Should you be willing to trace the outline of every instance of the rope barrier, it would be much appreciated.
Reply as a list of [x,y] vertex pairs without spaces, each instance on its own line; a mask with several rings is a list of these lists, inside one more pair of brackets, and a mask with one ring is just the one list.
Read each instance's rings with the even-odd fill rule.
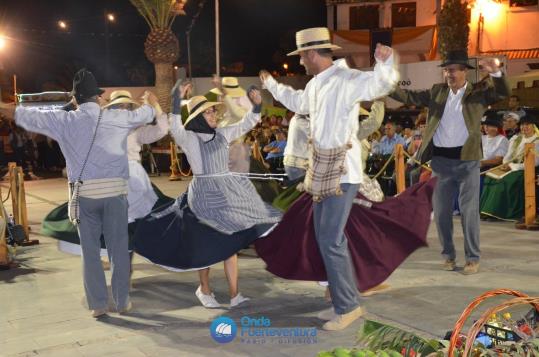
[[412,160],[414,163],[418,164],[425,169],[432,172],[432,170],[428,165],[424,164],[421,163],[421,162],[411,155],[405,150],[403,150],[405,156]]
[[393,152],[384,165],[381,169],[377,174],[373,176],[373,179],[377,179],[385,170],[389,164],[394,158],[394,152]]

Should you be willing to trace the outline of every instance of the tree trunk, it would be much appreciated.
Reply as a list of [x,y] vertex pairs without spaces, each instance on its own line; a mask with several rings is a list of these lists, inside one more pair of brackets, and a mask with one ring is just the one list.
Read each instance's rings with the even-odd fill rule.
[[164,112],[166,113],[170,112],[170,91],[174,85],[173,64],[171,63],[154,63],[156,76],[155,83],[155,93]]

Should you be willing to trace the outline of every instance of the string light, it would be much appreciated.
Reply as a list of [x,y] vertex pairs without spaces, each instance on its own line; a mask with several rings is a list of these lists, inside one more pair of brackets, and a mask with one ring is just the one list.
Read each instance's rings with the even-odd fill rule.
[[115,21],[115,17],[114,14],[110,13],[108,15],[107,13],[107,18],[110,22],[114,22]]
[[61,20],[59,21],[58,22],[58,26],[62,29],[67,29],[67,23],[65,21]]

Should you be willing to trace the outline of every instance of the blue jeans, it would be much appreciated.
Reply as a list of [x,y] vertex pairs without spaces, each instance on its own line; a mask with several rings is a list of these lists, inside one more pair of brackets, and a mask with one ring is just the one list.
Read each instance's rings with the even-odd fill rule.
[[315,202],[313,208],[315,236],[322,256],[327,274],[334,309],[337,314],[344,314],[353,310],[359,306],[359,298],[358,289],[356,285],[356,279],[347,244],[347,239],[344,234],[344,228],[348,219],[351,208],[359,186],[358,184],[340,184],[343,194],[338,196],[333,196],[326,198],[320,202]]
[[287,174],[288,180],[293,181],[300,178],[300,177],[305,176],[306,170],[304,169],[299,168],[291,166],[284,166],[285,172]]

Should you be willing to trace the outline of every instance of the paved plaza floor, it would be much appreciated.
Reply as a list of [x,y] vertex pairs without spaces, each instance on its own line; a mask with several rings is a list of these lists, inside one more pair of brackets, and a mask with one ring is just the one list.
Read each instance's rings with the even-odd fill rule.
[[[321,331],[322,322],[316,318],[317,312],[329,306],[323,300],[324,288],[313,282],[288,281],[276,277],[265,271],[263,262],[250,250],[240,256],[240,291],[253,299],[243,307],[231,310],[227,308],[212,310],[202,308],[194,294],[198,284],[197,272],[174,273],[152,265],[139,257],[135,257],[131,296],[134,307],[131,314],[125,316],[112,313],[106,318],[94,320],[86,308],[82,283],[80,257],[58,252],[55,240],[39,235],[41,219],[55,206],[65,201],[67,195],[66,182],[62,178],[26,182],[28,213],[34,239],[40,239],[40,245],[18,248],[19,268],[0,272],[0,356],[160,356],[315,356],[318,351],[340,346],[351,347],[355,345],[357,332],[361,326],[361,319],[340,333]],[[462,311],[473,298],[486,290],[503,287],[520,290],[530,295],[539,296],[539,232],[514,230],[513,224],[505,222],[481,222],[482,263],[480,273],[471,276],[441,270],[440,248],[433,224],[428,232],[429,247],[417,251],[389,278],[392,291],[361,300],[368,312],[365,318],[383,321],[415,331],[426,337],[441,337],[451,328]],[[265,341],[240,337],[227,344],[219,344],[211,338],[209,328],[213,320],[221,315],[231,317],[239,326],[242,317],[269,319],[273,328],[316,328],[316,341],[300,341],[268,338],[263,344],[246,343]],[[227,304],[227,286],[221,263],[212,270],[212,285],[218,300]],[[188,181],[170,182],[164,177],[151,178],[167,195],[176,196],[185,190]],[[455,221],[455,237],[458,254],[457,263],[462,271],[463,261],[463,241],[459,217]],[[4,200],[7,190],[4,182],[2,188]]]

